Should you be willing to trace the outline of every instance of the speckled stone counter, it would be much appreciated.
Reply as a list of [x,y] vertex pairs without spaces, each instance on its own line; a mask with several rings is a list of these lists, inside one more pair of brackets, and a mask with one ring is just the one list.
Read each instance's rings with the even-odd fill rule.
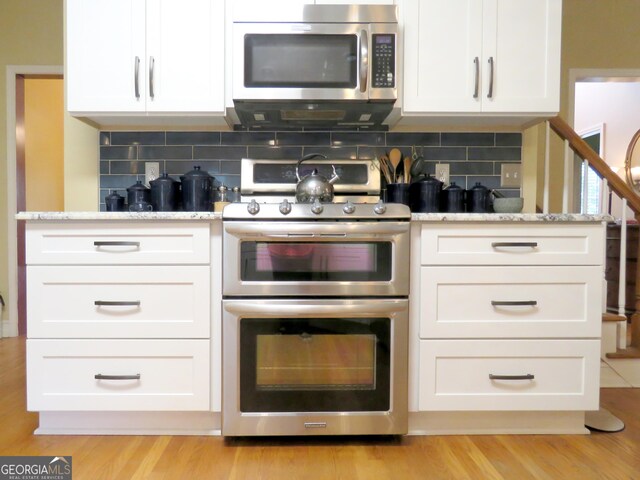
[[412,221],[427,222],[554,222],[558,223],[567,222],[613,222],[615,218],[609,215],[569,214],[539,214],[517,213],[413,213],[411,217]]
[[[173,221],[180,220],[205,220],[209,221],[222,219],[222,214],[218,212],[74,212],[20,212],[14,217],[18,220],[37,221],[70,221],[93,220],[131,220],[135,221],[148,220],[169,220]],[[421,222],[553,222],[561,223],[566,222],[613,222],[614,218],[609,215],[563,214],[534,214],[520,213],[516,214],[476,213],[413,213],[411,217],[412,221]]]
[[69,212],[21,212],[17,214],[15,218],[19,220],[35,221],[33,220],[50,221],[111,220],[128,220],[139,221],[153,220],[158,221],[169,220],[173,221],[180,220],[221,220],[222,216],[220,212],[113,212],[77,212],[71,211]]

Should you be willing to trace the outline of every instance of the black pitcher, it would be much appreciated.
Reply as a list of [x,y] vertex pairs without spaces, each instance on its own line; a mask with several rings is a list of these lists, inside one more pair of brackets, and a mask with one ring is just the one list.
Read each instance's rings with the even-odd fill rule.
[[151,202],[154,211],[173,211],[177,210],[178,205],[179,187],[179,183],[164,172],[161,176],[149,182],[151,189]]
[[127,202],[129,206],[137,204],[150,204],[151,202],[150,190],[144,186],[141,180],[137,180],[135,184],[127,188]]
[[200,166],[194,166],[193,170],[180,177],[182,185],[182,195],[183,209],[186,211],[212,211],[212,190],[214,177],[210,176],[207,171],[201,171]]

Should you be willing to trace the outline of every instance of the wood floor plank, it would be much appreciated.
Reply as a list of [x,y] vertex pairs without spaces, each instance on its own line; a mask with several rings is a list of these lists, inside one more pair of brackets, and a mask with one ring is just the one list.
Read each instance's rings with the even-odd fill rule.
[[203,479],[212,480],[409,480],[472,479],[511,480],[634,479],[640,476],[640,388],[601,389],[601,404],[625,422],[626,428],[622,432],[585,435],[512,435],[361,437],[303,437],[229,438],[198,436],[73,436],[32,435],[37,425],[37,415],[26,411],[24,338],[0,339],[0,455],[69,455],[73,457],[74,480],[126,480],[130,479],[163,480]]

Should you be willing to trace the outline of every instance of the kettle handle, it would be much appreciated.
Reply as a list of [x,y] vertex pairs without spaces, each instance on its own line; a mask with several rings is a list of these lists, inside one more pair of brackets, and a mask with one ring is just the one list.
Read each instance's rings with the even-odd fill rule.
[[[298,181],[302,181],[299,175],[299,167],[302,162],[306,160],[317,158],[321,158],[325,159],[327,158],[325,155],[316,153],[311,153],[304,156],[300,159],[296,165],[296,176]],[[334,168],[334,175],[335,173],[335,166]]]

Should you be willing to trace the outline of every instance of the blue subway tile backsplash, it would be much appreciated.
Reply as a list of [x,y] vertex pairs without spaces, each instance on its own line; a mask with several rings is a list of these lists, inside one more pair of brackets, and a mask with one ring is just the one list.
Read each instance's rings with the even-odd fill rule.
[[231,188],[240,184],[240,158],[295,159],[310,153],[321,153],[330,158],[353,159],[370,159],[388,152],[393,148],[399,148],[406,157],[415,151],[425,156],[426,172],[434,174],[436,164],[445,162],[450,164],[451,181],[464,188],[472,188],[477,181],[489,188],[498,188],[507,196],[520,196],[520,189],[500,189],[501,165],[505,163],[521,163],[522,137],[521,133],[501,132],[494,133],[478,132],[408,132],[288,131],[116,131],[102,131],[99,136],[100,154],[100,206],[104,211],[104,197],[114,190],[126,197],[126,188],[134,184],[136,180],[144,180],[145,161],[159,162],[161,172],[165,171],[176,180],[197,165],[215,177],[216,185],[223,183]]

